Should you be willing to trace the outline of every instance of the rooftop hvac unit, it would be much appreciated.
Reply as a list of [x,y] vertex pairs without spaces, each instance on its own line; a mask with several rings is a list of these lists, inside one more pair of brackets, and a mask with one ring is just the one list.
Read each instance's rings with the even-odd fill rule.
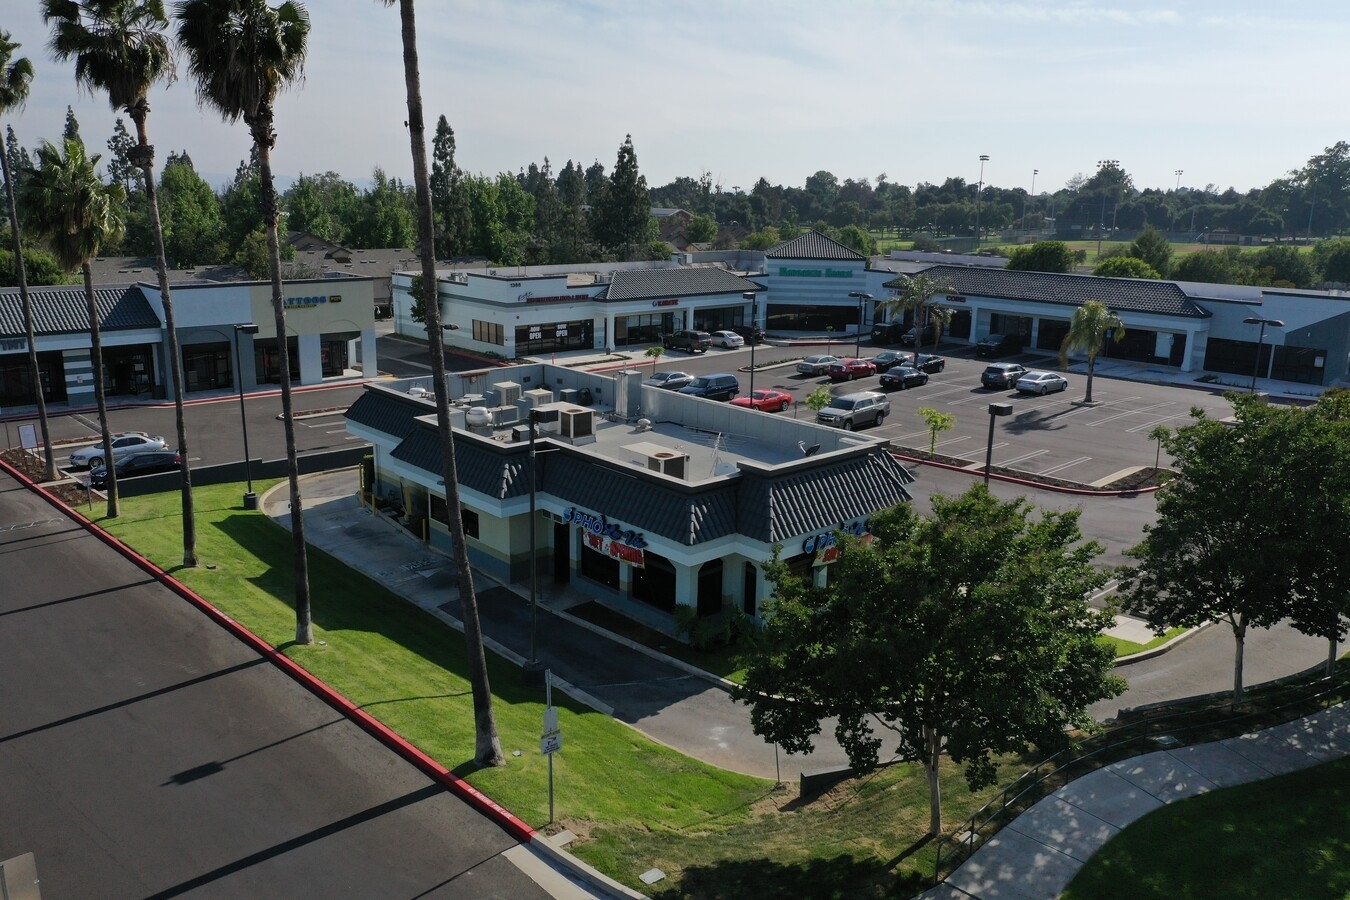
[[570,407],[560,411],[561,420],[560,433],[565,437],[573,439],[593,435],[595,431],[594,424],[594,414],[592,410],[581,407]]
[[670,476],[683,479],[685,475],[686,465],[688,459],[687,455],[671,451],[662,451],[648,456],[648,469]]
[[520,384],[508,381],[498,383],[495,387],[498,397],[498,406],[514,406],[522,395],[522,389]]

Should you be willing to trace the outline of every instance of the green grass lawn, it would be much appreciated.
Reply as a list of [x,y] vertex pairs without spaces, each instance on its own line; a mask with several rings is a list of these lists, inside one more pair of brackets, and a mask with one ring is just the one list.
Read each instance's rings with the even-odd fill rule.
[[1116,657],[1126,656],[1156,647],[1184,633],[1188,629],[1182,628],[1174,628],[1167,631],[1163,635],[1143,644],[1107,635],[1102,635],[1101,640],[1113,646]]
[[[557,822],[581,837],[572,849],[581,858],[624,883],[662,897],[911,897],[933,872],[933,845],[924,838],[928,814],[927,786],[920,769],[902,764],[840,785],[820,798],[802,800],[794,787],[777,790],[772,782],[723,771],[692,760],[557,693],[564,747],[554,758]],[[541,691],[522,687],[519,669],[489,654],[495,713],[507,765],[483,770],[473,765],[472,709],[463,635],[313,547],[309,557],[315,645],[294,645],[291,537],[260,513],[239,507],[242,486],[235,484],[195,488],[200,567],[184,570],[178,492],[123,499],[120,518],[99,523],[167,570],[213,604],[536,828],[548,825],[547,760],[538,751],[544,706]],[[970,794],[959,771],[949,766],[942,775],[946,822],[959,823],[997,791]],[[1026,761],[1011,757],[1000,760],[1000,785],[1027,769]],[[636,876],[656,865],[669,879],[644,889]],[[783,778],[794,781],[797,773],[785,768]]]
[[1296,898],[1303,900],[1341,900],[1350,896],[1350,760],[1343,759],[1297,773],[1202,795],[1167,805],[1126,828],[1090,859],[1062,896],[1071,900],[1145,900],[1151,898]]

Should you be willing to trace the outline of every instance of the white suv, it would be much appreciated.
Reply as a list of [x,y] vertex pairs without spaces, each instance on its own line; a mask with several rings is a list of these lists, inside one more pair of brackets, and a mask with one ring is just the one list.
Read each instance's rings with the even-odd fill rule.
[[829,404],[817,413],[817,423],[852,431],[864,424],[882,424],[890,409],[890,399],[884,394],[873,391],[862,391],[833,398]]

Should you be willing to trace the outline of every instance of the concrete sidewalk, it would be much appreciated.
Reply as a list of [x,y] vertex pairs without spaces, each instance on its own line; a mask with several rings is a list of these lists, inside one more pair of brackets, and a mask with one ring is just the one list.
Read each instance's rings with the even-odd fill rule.
[[973,898],[984,900],[1035,900],[1058,897],[1086,861],[1124,827],[1165,804],[1206,792],[1286,774],[1350,755],[1350,709],[1343,705],[1273,728],[1212,743],[1160,751],[1113,764],[1069,783],[1005,825],[940,885],[920,895],[927,900]]

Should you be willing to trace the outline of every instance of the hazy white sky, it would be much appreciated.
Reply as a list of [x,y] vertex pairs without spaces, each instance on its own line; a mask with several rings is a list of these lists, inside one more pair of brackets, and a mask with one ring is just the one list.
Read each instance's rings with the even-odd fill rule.
[[[421,0],[417,6],[423,88],[430,132],[442,113],[455,130],[459,166],[476,173],[515,172],[548,156],[556,173],[568,159],[613,168],[619,145],[631,132],[641,172],[653,187],[706,171],[725,188],[749,190],[758,178],[794,187],[822,168],[839,177],[909,183],[979,178],[982,153],[986,184],[1029,188],[1036,168],[1036,191],[1057,189],[1077,173],[1092,174],[1101,159],[1116,159],[1141,188],[1182,186],[1258,188],[1350,135],[1342,94],[1350,43],[1350,16],[1343,0],[1278,3],[1245,0],[1021,0],[689,0],[676,4],[623,0]],[[305,81],[279,100],[274,168],[280,177],[334,171],[362,185],[376,166],[404,180],[411,176],[398,11],[375,0],[308,0],[312,29]],[[71,65],[50,62],[37,0],[7,0],[0,22],[38,69],[27,108],[5,119],[26,147],[61,136],[66,106],[73,105],[90,152],[103,152],[115,118],[105,99],[76,92]],[[151,95],[150,132],[161,164],[169,151],[188,151],[198,171],[219,185],[249,153],[247,131],[199,108],[187,77]]]

